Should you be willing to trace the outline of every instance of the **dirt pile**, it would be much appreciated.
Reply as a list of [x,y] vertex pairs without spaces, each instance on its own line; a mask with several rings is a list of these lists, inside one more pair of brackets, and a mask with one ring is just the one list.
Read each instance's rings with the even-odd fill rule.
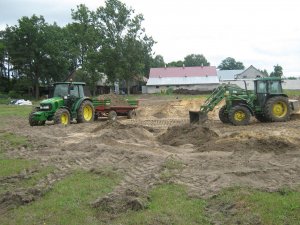
[[217,138],[218,134],[212,130],[207,127],[199,125],[190,124],[186,124],[181,126],[176,126],[169,128],[168,129],[165,133],[158,137],[158,140],[162,143],[168,145],[174,146],[178,146],[186,144],[192,144],[196,146],[200,146],[204,143]]
[[111,100],[111,104],[109,105],[114,106],[130,106],[130,105],[127,101],[127,100],[120,96],[115,94],[102,94],[104,95],[100,95],[96,98],[99,100]]

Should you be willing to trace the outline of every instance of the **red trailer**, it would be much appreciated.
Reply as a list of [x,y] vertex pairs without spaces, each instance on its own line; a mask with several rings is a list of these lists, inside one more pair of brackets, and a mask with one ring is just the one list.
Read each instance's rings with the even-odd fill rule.
[[118,115],[119,116],[127,116],[128,119],[131,119],[136,116],[136,114],[135,110],[138,106],[139,102],[138,100],[127,100],[127,105],[118,105],[116,106],[112,104],[110,99],[99,100],[97,99],[93,99],[93,103],[95,111],[95,120],[99,117],[108,117],[109,120],[116,120]]

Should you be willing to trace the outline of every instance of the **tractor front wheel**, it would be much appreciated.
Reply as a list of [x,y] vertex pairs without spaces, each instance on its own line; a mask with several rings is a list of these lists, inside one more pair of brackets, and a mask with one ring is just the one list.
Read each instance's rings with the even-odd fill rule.
[[56,124],[69,125],[70,123],[70,114],[68,110],[64,108],[62,108],[58,109],[55,113],[54,118],[54,123]]
[[93,105],[89,100],[88,102],[87,100],[82,102],[78,110],[77,122],[79,123],[90,122],[94,121],[94,109]]
[[288,98],[287,98],[283,96],[275,96],[277,97],[273,97],[268,100],[265,106],[264,111],[265,114],[267,119],[272,122],[282,122],[286,121],[290,119],[290,109],[288,101]]
[[29,122],[30,126],[40,126],[45,125],[45,122],[47,121],[38,121],[34,119],[35,115],[34,117],[34,113],[38,111],[38,109],[33,109],[31,113],[29,115]]
[[245,108],[247,107],[237,105],[237,106],[232,107],[229,111],[228,116],[229,120],[232,124],[237,126],[244,125],[248,125],[250,121],[251,114],[248,108]]
[[219,119],[222,120],[220,121],[224,123],[228,123],[230,122],[228,116],[228,112],[226,112],[226,105],[224,105],[224,107],[223,105],[219,111]]

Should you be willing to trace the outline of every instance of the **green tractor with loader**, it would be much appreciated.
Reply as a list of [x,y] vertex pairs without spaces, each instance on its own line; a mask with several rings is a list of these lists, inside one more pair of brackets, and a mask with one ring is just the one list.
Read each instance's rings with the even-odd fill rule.
[[54,121],[55,124],[59,124],[68,125],[71,121],[75,119],[77,123],[90,122],[94,120],[94,107],[91,98],[87,97],[84,93],[84,89],[85,83],[81,82],[58,82],[54,84],[54,90],[52,98],[46,99],[40,102],[40,106],[35,108],[29,115],[29,125],[34,126],[44,125],[46,121]]
[[253,80],[254,84],[254,90],[247,90],[246,80],[244,80],[245,85],[245,89],[242,88],[235,84],[223,84],[216,88],[210,96],[206,100],[204,104],[200,107],[200,111],[190,111],[189,114],[191,123],[204,122],[207,118],[207,113],[212,110],[223,100],[225,100],[225,105],[220,108],[219,115],[220,120],[224,123],[229,123],[235,125],[249,125],[251,116],[255,116],[256,119],[261,122],[283,122],[289,120],[291,114],[299,110],[299,102],[296,100],[289,100],[287,95],[283,93],[282,85],[282,81],[280,78],[272,77],[265,77]]

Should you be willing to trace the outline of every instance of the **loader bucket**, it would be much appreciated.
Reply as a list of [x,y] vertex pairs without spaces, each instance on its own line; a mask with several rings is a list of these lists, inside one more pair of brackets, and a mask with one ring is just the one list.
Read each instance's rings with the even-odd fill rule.
[[207,114],[199,111],[189,111],[190,121],[190,123],[203,123],[208,119]]

